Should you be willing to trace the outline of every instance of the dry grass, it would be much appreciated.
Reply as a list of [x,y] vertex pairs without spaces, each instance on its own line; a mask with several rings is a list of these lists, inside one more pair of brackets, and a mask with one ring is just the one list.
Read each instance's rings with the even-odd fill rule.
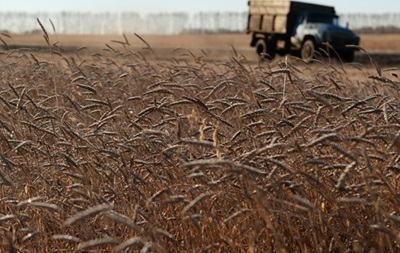
[[400,110],[398,69],[377,70],[357,65],[335,65],[318,62],[308,65],[296,59],[251,65],[240,54],[219,63],[204,63],[200,57],[184,51],[173,61],[154,61],[132,51],[129,40],[124,37],[121,50],[109,45],[109,53],[82,56],[78,53],[65,55],[53,48],[52,53],[35,55],[23,50],[6,51],[1,53],[0,174],[1,179],[0,220],[3,251],[26,252],[100,251],[190,252],[398,252],[400,248],[400,169],[399,160]]

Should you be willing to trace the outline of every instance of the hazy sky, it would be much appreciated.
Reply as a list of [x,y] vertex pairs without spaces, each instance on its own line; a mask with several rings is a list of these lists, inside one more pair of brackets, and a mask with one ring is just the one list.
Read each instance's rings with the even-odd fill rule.
[[[91,12],[103,12],[107,11],[112,12],[131,11],[143,14],[151,12],[168,12],[183,11],[191,13],[201,11],[247,11],[247,0],[49,0],[0,0],[0,12],[10,11],[37,12],[41,11],[46,12],[72,11]],[[400,0],[305,0],[305,2],[310,2],[335,6],[338,13],[373,13],[396,12],[400,12]]]

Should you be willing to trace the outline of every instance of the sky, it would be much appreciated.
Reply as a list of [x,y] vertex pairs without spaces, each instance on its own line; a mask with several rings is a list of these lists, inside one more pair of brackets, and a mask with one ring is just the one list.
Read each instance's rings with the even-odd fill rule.
[[[202,11],[210,11],[221,12],[230,11],[239,12],[247,10],[247,0],[49,0],[0,0],[1,12],[15,11],[20,12],[54,12],[69,11],[92,12],[121,12],[125,11],[134,12],[141,14],[164,12],[182,12],[194,13]],[[335,6],[337,13],[375,13],[400,12],[400,0],[303,0],[307,2]]]

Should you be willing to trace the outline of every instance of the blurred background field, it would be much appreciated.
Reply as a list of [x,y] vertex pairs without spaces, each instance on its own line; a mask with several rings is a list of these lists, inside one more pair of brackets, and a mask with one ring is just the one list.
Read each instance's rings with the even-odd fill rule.
[[[178,55],[170,53],[179,47],[200,55],[210,60],[220,60],[232,53],[232,47],[251,61],[257,61],[257,57],[254,53],[254,49],[249,47],[250,37],[246,32],[248,8],[246,0],[234,0],[227,4],[223,2],[204,1],[188,3],[174,0],[167,3],[155,0],[143,2],[121,0],[115,3],[103,1],[81,3],[77,1],[61,2],[36,1],[23,4],[16,0],[4,7],[0,12],[0,36],[7,45],[12,48],[27,47],[38,52],[45,50],[46,43],[42,35],[42,31],[36,20],[38,17],[54,43],[63,48],[64,52],[73,52],[83,46],[87,48],[86,52],[93,53],[106,48],[106,44],[117,48],[122,45],[111,42],[122,39],[122,34],[126,35],[135,50],[140,50],[145,46],[134,34],[138,34],[146,40],[155,52],[156,57],[163,59]],[[398,64],[400,48],[400,14],[397,2],[385,0],[379,2],[370,0],[358,3],[341,0],[332,3],[326,0],[311,0],[310,2],[321,4],[334,5],[340,17],[341,26],[348,26],[361,36],[361,46],[376,59],[384,65]],[[362,54],[356,56],[356,61],[366,63],[369,58]],[[12,35],[12,39],[5,36]]]
[[[154,51],[154,56],[160,59],[168,59],[178,56],[186,50],[188,50],[206,59],[214,61],[228,59],[233,53],[233,48],[243,55],[250,61],[258,61],[254,49],[249,46],[249,35],[245,34],[234,34],[193,34],[171,35],[143,35],[141,36],[150,46]],[[121,42],[125,40],[123,36],[118,34],[110,35],[61,35],[55,34],[50,36],[53,43],[62,48],[64,53],[73,53],[85,46],[85,49],[79,53],[88,53],[103,52],[107,48],[106,44],[116,48],[122,48]],[[361,47],[367,51],[370,55],[384,65],[396,64],[400,63],[400,34],[361,34]],[[10,48],[28,48],[39,53],[48,51],[47,46],[42,34],[25,34],[21,35],[12,35],[11,38],[1,36]],[[125,35],[131,45],[133,50],[139,51],[148,46],[133,34],[127,34]],[[356,61],[364,63],[368,62],[368,57],[362,53],[358,53],[356,57]]]

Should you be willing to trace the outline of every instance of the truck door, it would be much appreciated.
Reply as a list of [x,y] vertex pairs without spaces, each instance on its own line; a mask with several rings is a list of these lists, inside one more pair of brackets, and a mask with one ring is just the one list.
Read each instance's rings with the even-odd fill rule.
[[304,37],[306,21],[306,17],[305,13],[301,12],[300,11],[297,15],[294,26],[293,27],[291,33],[291,39],[292,49],[296,49],[296,50],[301,48],[302,42]]
[[295,23],[293,27],[291,36],[295,36],[297,33],[297,29],[299,26],[300,25],[305,21],[305,17],[304,13],[300,13],[302,12],[298,13],[296,18]]

